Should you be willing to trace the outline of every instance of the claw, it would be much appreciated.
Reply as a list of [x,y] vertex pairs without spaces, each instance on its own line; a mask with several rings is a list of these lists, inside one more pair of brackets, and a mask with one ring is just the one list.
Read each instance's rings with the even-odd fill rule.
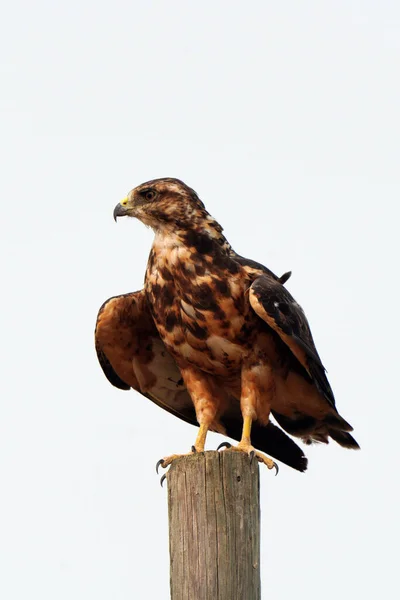
[[160,484],[162,488],[163,486],[163,484],[167,476],[166,474],[163,474],[160,480]]
[[231,446],[233,445],[228,442],[223,442],[217,447],[217,451],[218,451],[222,448],[224,447],[229,448],[233,447]]
[[193,445],[192,444],[191,449],[192,453],[197,453],[197,450],[195,446]]
[[261,453],[255,450],[250,444],[246,444],[241,442],[238,446],[233,446],[228,442],[223,442],[218,446],[217,450],[220,450],[220,448],[225,447],[232,450],[245,452],[249,457],[250,466],[252,464],[254,459],[260,462],[265,464],[269,469],[275,469],[276,471],[275,475],[277,475],[279,471],[279,468],[277,464],[269,458],[265,456]]
[[159,467],[162,466],[164,468],[163,466],[164,460],[165,459],[161,459],[157,462],[156,467],[156,473],[158,474]]
[[[279,467],[277,463],[275,461],[271,461],[270,462],[270,464],[269,464],[265,462],[265,458],[262,454],[258,454],[256,451],[252,450],[249,454],[250,458],[250,464],[251,464],[254,457],[256,457],[258,461],[267,465],[269,469],[275,469],[276,473],[275,472],[275,476],[277,475],[279,471]],[[272,462],[272,466],[271,463],[271,462]]]

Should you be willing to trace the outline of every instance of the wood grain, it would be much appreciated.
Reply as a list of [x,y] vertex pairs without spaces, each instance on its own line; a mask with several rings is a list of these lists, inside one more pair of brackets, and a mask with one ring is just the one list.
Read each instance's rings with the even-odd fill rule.
[[257,460],[250,463],[248,456],[241,452],[221,451],[195,454],[178,460],[172,464],[167,476],[170,544],[170,572],[171,600],[260,600],[260,518],[259,495],[259,472]]

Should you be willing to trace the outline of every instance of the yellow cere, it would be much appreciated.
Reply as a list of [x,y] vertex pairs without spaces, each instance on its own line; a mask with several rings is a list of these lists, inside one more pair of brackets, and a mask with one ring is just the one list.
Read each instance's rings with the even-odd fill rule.
[[124,198],[120,201],[120,203],[122,206],[126,206],[128,202],[128,198],[126,197]]

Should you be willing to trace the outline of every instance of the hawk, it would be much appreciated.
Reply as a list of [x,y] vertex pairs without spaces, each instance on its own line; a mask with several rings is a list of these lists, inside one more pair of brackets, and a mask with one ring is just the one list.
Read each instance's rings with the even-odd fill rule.
[[[95,341],[99,361],[108,380],[123,391],[133,388],[170,413],[200,428],[191,452],[204,452],[207,431],[214,431],[239,441],[236,447],[224,442],[229,451],[243,451],[271,468],[278,466],[265,453],[299,471],[307,470],[307,460],[302,450],[285,432],[300,438],[307,444],[314,442],[328,443],[330,438],[346,448],[360,447],[350,433],[353,427],[338,414],[335,400],[303,310],[283,285],[291,273],[286,273],[280,278],[261,264],[238,255],[224,236],[222,227],[208,212],[195,191],[178,179],[165,178],[149,181],[135,188],[114,208],[114,218],[125,216],[135,217],[154,230],[155,238],[150,252],[143,290],[110,298],[101,307],[97,317]],[[158,462],[165,468],[180,455],[173,454]]]

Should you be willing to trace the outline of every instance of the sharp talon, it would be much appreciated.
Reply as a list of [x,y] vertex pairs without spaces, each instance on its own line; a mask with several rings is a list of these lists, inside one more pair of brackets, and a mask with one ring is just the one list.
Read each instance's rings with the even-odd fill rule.
[[193,453],[197,453],[196,447],[193,445],[191,446],[191,450]]
[[278,464],[274,462],[274,467],[276,470],[275,476],[277,476],[279,472],[279,468]]
[[229,442],[223,442],[217,447],[217,451],[218,451],[222,448],[224,447],[229,448],[233,447],[232,446]]
[[167,476],[165,473],[164,476],[163,474],[160,480],[160,484],[162,488],[163,486],[163,484]]
[[156,467],[156,473],[158,474],[159,467],[162,466],[163,468],[164,459],[161,459],[157,462]]
[[250,465],[251,465],[255,455],[255,451],[253,450],[249,453],[250,461]]

